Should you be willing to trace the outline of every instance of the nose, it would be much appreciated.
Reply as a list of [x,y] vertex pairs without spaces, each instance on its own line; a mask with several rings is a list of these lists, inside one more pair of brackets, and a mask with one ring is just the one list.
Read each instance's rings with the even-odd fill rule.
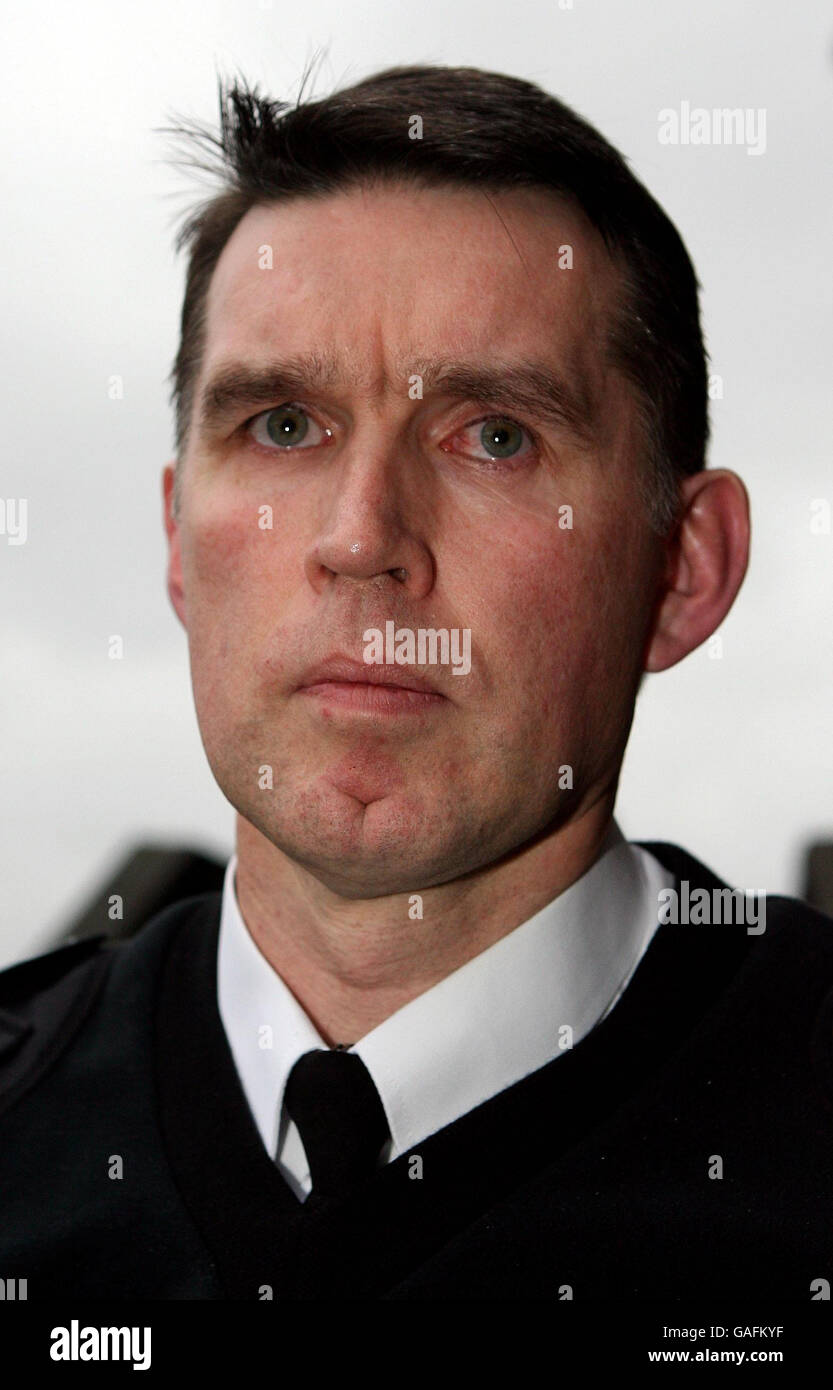
[[321,484],[328,489],[320,529],[306,557],[305,569],[308,580],[318,592],[339,579],[368,582],[388,575],[392,583],[402,585],[410,598],[424,598],[434,585],[435,567],[431,551],[419,528],[419,519],[425,516],[424,492],[427,481],[416,460],[409,461],[404,453],[380,443],[362,445],[357,438],[350,452]]

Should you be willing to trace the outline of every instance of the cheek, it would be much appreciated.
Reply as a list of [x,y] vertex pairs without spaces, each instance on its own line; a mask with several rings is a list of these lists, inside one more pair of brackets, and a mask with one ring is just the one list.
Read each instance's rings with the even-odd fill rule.
[[469,592],[477,593],[476,620],[471,623],[473,652],[479,633],[485,660],[502,693],[503,708],[542,732],[570,713],[570,722],[584,725],[591,706],[613,693],[632,659],[632,577],[614,535],[607,532],[591,536],[550,528],[526,532],[523,541],[490,548],[490,563],[469,579]]
[[563,668],[565,652],[576,652],[581,622],[583,580],[575,543],[570,533],[547,531],[526,533],[521,542],[517,537],[498,546],[493,542],[477,567],[471,562],[463,591],[477,596],[472,624],[473,648],[480,637],[487,661],[508,683],[513,682],[523,689],[550,685],[553,673]]
[[188,542],[183,551],[183,566],[188,606],[189,638],[193,652],[203,668],[226,668],[248,650],[280,610],[276,556],[276,531],[259,527],[257,505],[203,508],[190,522]]

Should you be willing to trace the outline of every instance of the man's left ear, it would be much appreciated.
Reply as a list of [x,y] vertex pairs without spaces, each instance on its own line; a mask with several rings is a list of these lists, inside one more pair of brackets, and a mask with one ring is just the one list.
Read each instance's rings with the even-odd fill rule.
[[685,508],[680,524],[667,543],[666,566],[658,593],[657,604],[646,652],[645,671],[658,672],[673,666],[701,644],[719,627],[732,605],[746,573],[749,553],[750,523],[748,494],[740,477],[728,470],[705,470],[684,480],[680,490]]
[[182,569],[181,540],[178,522],[174,516],[175,472],[175,464],[169,463],[163,470],[162,479],[163,501],[163,518],[168,544],[168,559],[166,581],[166,586],[171,603],[183,626],[187,629],[187,621]]

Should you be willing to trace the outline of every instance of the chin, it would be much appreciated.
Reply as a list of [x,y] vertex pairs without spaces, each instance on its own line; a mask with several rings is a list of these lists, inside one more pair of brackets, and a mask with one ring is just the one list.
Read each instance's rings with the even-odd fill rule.
[[379,799],[366,806],[345,795],[285,801],[280,807],[238,807],[239,811],[269,842],[335,893],[357,899],[412,892],[450,880],[473,866],[484,844],[479,834],[472,835],[470,826],[452,824],[438,811],[432,815],[430,808],[401,794]]

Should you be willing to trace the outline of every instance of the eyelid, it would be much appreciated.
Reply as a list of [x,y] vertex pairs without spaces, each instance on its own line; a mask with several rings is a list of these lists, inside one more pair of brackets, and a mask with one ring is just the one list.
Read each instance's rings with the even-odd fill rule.
[[263,415],[266,415],[273,411],[284,408],[297,408],[302,410],[306,413],[312,414],[309,408],[302,401],[292,398],[287,398],[283,399],[276,399],[272,404],[262,407],[251,416],[247,417],[243,422],[244,427],[252,423]]

